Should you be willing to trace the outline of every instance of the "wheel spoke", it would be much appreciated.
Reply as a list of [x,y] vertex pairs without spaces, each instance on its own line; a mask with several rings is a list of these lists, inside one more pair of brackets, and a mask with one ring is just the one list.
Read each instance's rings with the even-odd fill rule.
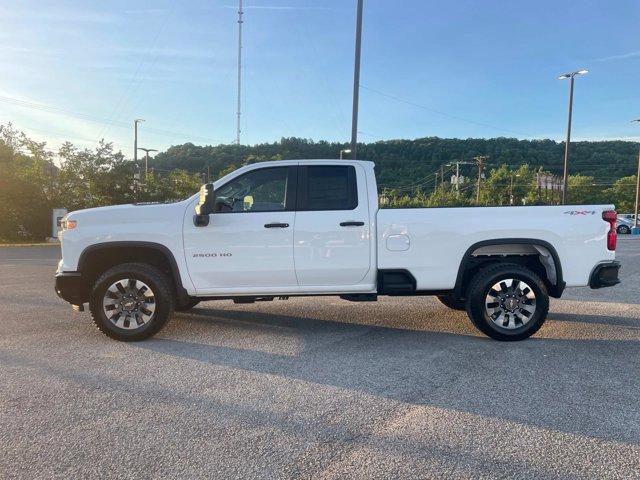
[[115,285],[115,286],[120,293],[125,294],[126,292],[125,288],[124,287],[121,282],[117,282]]
[[120,295],[117,293],[110,290],[107,290],[105,296],[110,299],[117,300],[120,298]]
[[529,318],[532,314],[532,312],[524,309],[520,309],[519,312],[522,315],[527,318]]
[[501,282],[500,283],[500,287],[502,292],[504,293],[508,291],[508,289],[507,284],[503,281]]

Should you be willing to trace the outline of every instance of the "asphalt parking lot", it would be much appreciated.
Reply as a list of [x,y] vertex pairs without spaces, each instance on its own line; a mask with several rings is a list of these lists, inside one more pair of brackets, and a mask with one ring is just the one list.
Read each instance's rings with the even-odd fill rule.
[[464,313],[450,311],[430,298],[384,298],[376,303],[351,303],[333,298],[304,298],[236,306],[229,301],[205,302],[188,314],[178,314],[156,339],[129,345],[108,339],[94,328],[87,313],[76,313],[54,295],[52,275],[59,255],[58,247],[0,248],[0,478],[443,478],[640,478],[640,239],[621,238],[617,257],[623,262],[622,285],[604,290],[575,289],[552,303],[549,319],[536,337],[520,343],[499,343],[477,334]]

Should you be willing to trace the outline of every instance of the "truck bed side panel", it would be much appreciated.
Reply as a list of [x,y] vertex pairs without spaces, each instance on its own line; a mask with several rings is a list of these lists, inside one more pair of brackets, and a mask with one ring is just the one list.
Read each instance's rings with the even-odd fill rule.
[[405,269],[411,272],[416,279],[418,290],[452,289],[455,284],[459,266],[467,250],[473,245],[482,241],[501,239],[534,239],[548,242],[556,249],[567,286],[583,286],[588,284],[590,274],[597,262],[615,259],[615,253],[606,249],[606,238],[609,226],[602,218],[602,211],[612,210],[613,206],[585,206],[513,207],[442,208],[424,209],[387,209],[379,210],[377,219],[378,265],[380,269]]

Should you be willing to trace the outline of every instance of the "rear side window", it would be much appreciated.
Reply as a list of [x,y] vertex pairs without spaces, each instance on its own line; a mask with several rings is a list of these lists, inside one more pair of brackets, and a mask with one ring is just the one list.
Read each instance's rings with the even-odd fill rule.
[[356,174],[354,166],[331,166],[304,166],[299,169],[299,194],[298,210],[316,211],[323,210],[352,210],[358,206]]

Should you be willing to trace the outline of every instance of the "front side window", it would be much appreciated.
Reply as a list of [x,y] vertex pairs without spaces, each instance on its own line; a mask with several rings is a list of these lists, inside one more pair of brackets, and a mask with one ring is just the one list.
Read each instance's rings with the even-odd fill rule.
[[216,192],[215,212],[219,213],[240,212],[260,212],[281,211],[285,210],[288,172],[288,167],[276,167],[274,168],[263,168],[246,173],[222,186]]
[[303,174],[302,182],[306,188],[301,189],[307,193],[303,194],[298,209],[303,210],[351,210],[356,208],[358,204],[355,167],[351,166],[312,166],[306,167],[306,175]]

